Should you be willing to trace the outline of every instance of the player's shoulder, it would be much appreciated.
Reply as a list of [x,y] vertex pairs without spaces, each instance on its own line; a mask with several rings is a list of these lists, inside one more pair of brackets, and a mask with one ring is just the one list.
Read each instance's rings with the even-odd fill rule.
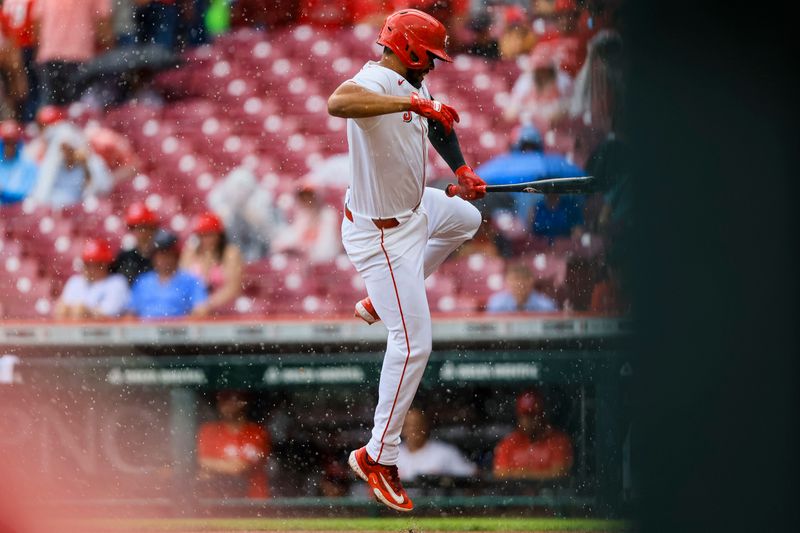
[[361,69],[351,80],[370,89],[375,90],[379,88],[386,93],[392,93],[394,87],[402,77],[397,73],[392,70],[385,67],[374,61],[368,61]]

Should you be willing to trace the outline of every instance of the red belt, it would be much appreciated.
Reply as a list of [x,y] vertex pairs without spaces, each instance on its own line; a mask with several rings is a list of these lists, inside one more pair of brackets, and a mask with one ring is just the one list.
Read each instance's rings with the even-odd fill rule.
[[[396,218],[389,218],[387,219],[371,219],[377,228],[382,229],[388,229],[396,227],[401,224]],[[349,221],[353,222],[353,215],[346,204],[344,207],[344,213],[346,217]]]

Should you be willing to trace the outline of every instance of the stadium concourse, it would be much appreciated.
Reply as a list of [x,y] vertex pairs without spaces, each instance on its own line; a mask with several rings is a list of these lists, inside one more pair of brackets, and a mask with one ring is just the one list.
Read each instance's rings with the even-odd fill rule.
[[[69,120],[83,127],[90,119],[127,137],[141,163],[135,176],[117,181],[112,191],[60,210],[25,201],[0,207],[0,316],[7,319],[48,318],[67,278],[80,267],[81,248],[88,237],[105,237],[116,246],[125,240],[124,210],[135,201],[143,201],[158,214],[164,226],[187,238],[192,217],[208,210],[206,195],[228,172],[242,165],[250,170],[270,192],[277,206],[291,205],[304,176],[330,157],[346,152],[345,121],[327,114],[326,98],[340,82],[356,72],[371,53],[376,56],[374,28],[366,26],[333,30],[296,26],[268,32],[244,29],[220,36],[214,43],[187,51],[180,66],[157,77],[154,85],[166,97],[164,106],[126,103],[99,113],[78,102],[68,107]],[[245,266],[242,294],[220,314],[239,316],[291,315],[339,315],[352,313],[352,304],[364,294],[363,284],[344,254],[327,263],[312,265],[292,253],[274,253]],[[451,67],[438,69],[430,81],[431,93],[458,108],[462,120],[457,131],[466,156],[476,166],[509,149],[510,137],[501,112],[520,69],[515,62],[459,55]],[[506,259],[475,254],[453,258],[427,282],[433,312],[481,311],[492,293],[502,288]],[[528,263],[539,280],[546,280],[556,296],[568,277],[567,262],[573,256],[595,257],[602,249],[599,236],[590,234],[541,243],[527,231],[515,231],[508,217],[492,221],[492,230],[507,235],[520,262]],[[567,129],[544,132],[545,150],[564,154],[581,164],[585,154],[574,153],[575,137]],[[343,189],[339,186],[322,187],[322,199],[340,212]],[[432,149],[431,163],[437,177],[447,181],[451,172]]]

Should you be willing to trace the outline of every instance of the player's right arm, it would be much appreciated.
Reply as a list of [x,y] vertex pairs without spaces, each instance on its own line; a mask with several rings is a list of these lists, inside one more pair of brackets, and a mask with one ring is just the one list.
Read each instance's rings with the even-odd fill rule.
[[422,97],[417,93],[413,93],[409,96],[398,96],[375,92],[363,87],[352,80],[348,80],[340,85],[328,99],[328,111],[330,115],[350,119],[360,119],[407,111],[411,111],[427,118],[440,122],[448,136],[452,130],[453,123],[460,121],[457,112],[452,108],[442,103]]
[[365,118],[407,111],[411,109],[411,98],[404,96],[397,96],[378,93],[367,89],[352,81],[346,81],[339,86],[328,99],[328,111],[330,115],[345,118]]

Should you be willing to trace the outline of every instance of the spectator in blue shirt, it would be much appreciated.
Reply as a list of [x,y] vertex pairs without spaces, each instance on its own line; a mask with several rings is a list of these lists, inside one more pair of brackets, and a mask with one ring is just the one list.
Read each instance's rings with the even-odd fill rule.
[[152,259],[154,270],[140,275],[135,281],[131,290],[130,312],[141,318],[167,318],[193,316],[203,316],[208,313],[207,292],[203,282],[191,273],[178,269],[180,251],[177,236],[169,231],[161,229],[156,234],[153,241],[154,249]]
[[23,155],[22,136],[22,130],[19,124],[13,120],[0,121],[0,205],[18,202],[24,199],[32,189],[37,180],[38,166],[32,161]]
[[507,267],[505,283],[505,289],[492,295],[489,299],[487,305],[487,312],[553,312],[558,310],[557,304],[547,296],[534,290],[534,277],[530,268],[523,264],[511,264]]
[[539,200],[535,207],[532,230],[534,235],[548,238],[550,242],[559,237],[570,237],[575,233],[580,231],[584,222],[583,212],[584,202],[583,197],[579,196],[548,194]]

